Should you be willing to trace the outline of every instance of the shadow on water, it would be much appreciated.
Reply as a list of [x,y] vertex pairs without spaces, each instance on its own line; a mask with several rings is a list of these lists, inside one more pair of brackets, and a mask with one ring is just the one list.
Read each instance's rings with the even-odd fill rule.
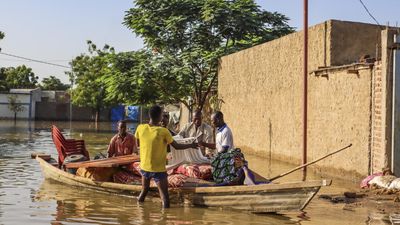
[[[44,180],[38,164],[29,157],[32,152],[42,152],[56,156],[56,151],[51,139],[50,127],[54,122],[69,138],[84,139],[87,148],[92,155],[105,150],[110,139],[116,131],[116,125],[111,123],[100,123],[97,131],[93,123],[73,122],[71,130],[69,122],[32,121],[29,125],[26,121],[19,121],[14,125],[14,121],[0,121],[0,224],[98,224],[272,224],[341,224],[385,224],[378,218],[386,216],[378,212],[359,209],[351,210],[344,210],[342,204],[331,204],[316,197],[306,209],[307,213],[299,217],[299,212],[283,214],[253,214],[245,212],[225,210],[217,208],[196,208],[177,205],[173,205],[171,209],[162,210],[158,199],[147,199],[143,205],[138,205],[136,199],[132,196],[128,197],[98,192],[70,186]],[[293,165],[248,155],[247,158],[251,168],[263,176],[270,177],[291,169]],[[321,189],[321,193],[339,193],[357,188],[356,184],[335,179],[332,186]],[[278,182],[293,181],[301,180],[301,175],[295,173],[283,178]],[[308,179],[319,179],[324,178],[317,174],[310,174]]]

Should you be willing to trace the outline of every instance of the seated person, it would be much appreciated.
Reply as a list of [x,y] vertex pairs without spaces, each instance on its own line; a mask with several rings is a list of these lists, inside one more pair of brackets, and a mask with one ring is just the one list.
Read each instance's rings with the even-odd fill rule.
[[135,137],[131,134],[127,132],[127,128],[126,121],[119,121],[118,124],[118,134],[117,134],[112,138],[108,147],[108,157],[122,156],[125,155],[138,154],[138,151],[136,145],[136,141]]

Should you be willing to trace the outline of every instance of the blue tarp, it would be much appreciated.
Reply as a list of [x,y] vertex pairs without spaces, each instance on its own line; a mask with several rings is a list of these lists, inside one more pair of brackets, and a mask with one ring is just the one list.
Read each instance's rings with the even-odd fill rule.
[[111,109],[111,121],[116,121],[123,120],[125,115],[125,107],[122,105],[118,105],[120,106],[116,106]]
[[139,121],[139,106],[126,106],[126,110],[125,113],[126,111],[125,117],[126,115],[126,119],[135,121]]

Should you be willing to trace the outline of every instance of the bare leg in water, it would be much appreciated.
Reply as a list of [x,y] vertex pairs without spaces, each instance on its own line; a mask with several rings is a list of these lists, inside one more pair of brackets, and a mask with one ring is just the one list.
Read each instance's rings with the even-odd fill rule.
[[139,202],[144,202],[146,196],[149,190],[150,186],[150,179],[145,178],[147,177],[142,176],[142,190],[140,194],[137,199],[138,199]]
[[164,179],[160,179],[158,183],[157,181],[157,185],[159,192],[161,198],[163,203],[163,208],[169,208],[170,206],[169,198],[168,187],[168,182],[167,178],[162,178]]

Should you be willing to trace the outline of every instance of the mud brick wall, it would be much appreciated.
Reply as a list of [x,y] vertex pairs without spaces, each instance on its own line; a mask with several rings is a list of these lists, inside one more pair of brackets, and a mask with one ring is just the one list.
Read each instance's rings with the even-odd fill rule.
[[372,150],[371,159],[372,173],[379,172],[386,166],[387,166],[387,162],[385,162],[385,148],[386,144],[385,135],[385,124],[384,120],[383,115],[385,111],[385,104],[384,80],[382,74],[382,67],[381,62],[376,62],[374,67],[373,88],[373,117],[372,128],[373,126],[372,135]]
[[[226,121],[233,131],[235,145],[248,152],[253,152],[261,156],[285,160],[299,165],[302,159],[303,123],[303,72],[302,68],[303,56],[303,32],[297,32],[275,40],[226,56],[222,58],[219,70],[218,92],[221,99],[225,102],[222,106]],[[368,174],[369,170],[371,150],[372,86],[372,69],[364,68],[355,73],[348,73],[347,69],[329,72],[324,78],[309,74],[309,101],[308,162],[327,153],[353,142],[353,147],[339,155],[331,157],[319,163],[316,167],[346,172],[350,171],[359,176]],[[376,49],[376,43],[380,41],[380,36],[376,34],[379,27],[367,24],[338,21],[329,21],[309,28],[309,71],[316,70],[321,67],[327,67],[342,64],[349,64],[358,60],[360,56],[368,54],[373,56]]]

